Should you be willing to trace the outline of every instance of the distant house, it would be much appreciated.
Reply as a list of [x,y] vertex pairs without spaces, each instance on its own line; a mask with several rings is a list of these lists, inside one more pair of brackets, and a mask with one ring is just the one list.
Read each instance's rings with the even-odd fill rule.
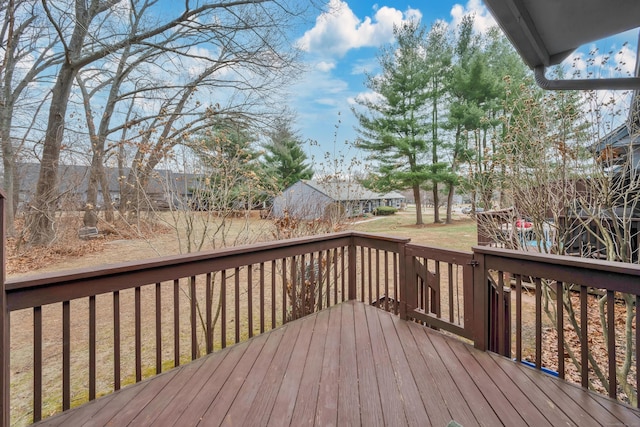
[[[190,200],[193,188],[198,186],[198,176],[191,174],[178,173],[170,170],[160,169],[153,172],[146,187],[146,195],[156,209],[162,209],[171,206],[180,206]],[[90,172],[89,166],[75,165],[59,165],[59,181],[58,190],[61,197],[60,208],[82,209],[86,202],[86,197]],[[19,197],[20,206],[27,204],[34,198],[39,173],[40,165],[36,163],[24,163],[18,165]],[[116,204],[120,201],[121,185],[125,185],[125,181],[129,173],[129,168],[125,168],[121,177],[116,168],[105,168],[111,201]],[[104,196],[101,188],[99,188],[98,199],[98,208],[104,204]]]
[[367,189],[356,182],[301,180],[284,190],[282,194],[274,199],[272,212],[275,217],[282,217],[287,213],[291,216],[302,219],[313,219],[327,217],[330,213],[338,210],[346,216],[350,217],[372,212],[376,208],[380,206],[392,206],[398,208],[405,202],[404,196],[398,192],[378,193]]

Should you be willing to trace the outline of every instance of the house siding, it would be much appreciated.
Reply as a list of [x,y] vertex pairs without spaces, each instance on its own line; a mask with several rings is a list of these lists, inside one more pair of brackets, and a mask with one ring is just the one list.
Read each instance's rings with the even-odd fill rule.
[[286,212],[291,216],[296,218],[308,220],[320,218],[324,215],[326,207],[332,203],[333,199],[308,185],[301,180],[283,191],[283,193],[275,198],[273,204],[272,213],[276,218],[284,217]]

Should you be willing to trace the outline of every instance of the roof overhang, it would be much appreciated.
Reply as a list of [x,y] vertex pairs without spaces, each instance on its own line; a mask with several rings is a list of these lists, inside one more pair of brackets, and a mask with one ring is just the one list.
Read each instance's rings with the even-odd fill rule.
[[537,83],[546,89],[640,89],[640,78],[595,79],[573,80],[547,80],[545,76],[546,68],[560,63],[579,47],[585,44],[640,27],[640,0],[484,0],[499,24],[527,65],[535,70]]

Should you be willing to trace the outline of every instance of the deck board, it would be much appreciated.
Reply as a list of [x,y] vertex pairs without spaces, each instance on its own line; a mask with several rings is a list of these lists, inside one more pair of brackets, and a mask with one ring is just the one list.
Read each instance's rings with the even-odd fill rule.
[[255,361],[250,371],[246,376],[235,398],[224,419],[223,424],[243,425],[244,421],[254,402],[259,389],[261,388],[267,373],[265,366],[270,366],[280,346],[285,330],[280,328],[270,333],[261,353]]
[[453,419],[466,427],[478,425],[578,425],[582,427],[594,425],[640,425],[640,412],[629,407],[493,354],[481,352],[462,342],[362,303],[347,302],[296,321],[237,345],[228,348],[43,421],[38,425],[174,425],[179,426],[208,425],[317,425],[402,425],[443,426]]
[[529,399],[507,378],[498,374],[491,360],[485,358],[482,363],[472,356],[467,347],[458,342],[448,341],[447,343],[466,370],[484,396],[488,401],[502,422],[506,421],[506,425],[520,425],[524,424],[540,426],[551,426],[533,404],[531,405]]
[[[447,344],[444,337],[434,334],[427,335],[427,329],[421,332],[427,337],[427,339],[433,346],[438,358],[444,363],[445,367],[462,394],[463,398],[469,406],[474,416],[479,424],[485,426],[493,426],[501,424],[501,421],[488,401],[477,386],[466,370],[464,366],[460,363],[455,354]],[[493,396],[488,396],[488,398],[493,398]]]
[[424,405],[421,395],[408,362],[407,357],[396,331],[393,320],[384,312],[380,311],[378,317],[382,328],[386,346],[389,350],[389,355],[392,369],[395,373],[396,382],[398,387],[402,402],[404,406],[403,411],[406,418],[406,424],[409,426],[422,426],[429,417]]
[[342,304],[340,309],[342,317],[340,344],[340,375],[338,379],[338,414],[337,412],[338,425],[361,425],[360,411],[353,410],[353,408],[360,408],[358,385],[357,360],[356,354],[355,327],[354,313],[348,304]]
[[473,420],[473,424],[468,422],[463,425],[476,425],[475,421],[468,407],[457,390],[450,377],[446,377],[448,381],[437,381],[430,369],[436,369],[436,373],[438,372],[445,373],[442,370],[438,371],[434,364],[428,365],[425,361],[418,345],[415,340],[410,328],[403,327],[403,325],[393,322],[399,339],[402,343],[406,359],[411,371],[416,387],[425,407],[429,423],[433,425],[446,425],[453,417],[448,408],[447,401],[452,403],[456,401],[460,402],[460,412],[464,412],[467,416],[458,416],[459,421],[468,420]]
[[386,391],[380,394],[382,405],[383,419],[385,425],[393,425],[397,424],[404,425],[407,423],[400,390],[399,389],[391,362],[390,353],[392,349],[388,347],[385,338],[385,334],[381,328],[378,315],[381,314],[388,315],[381,310],[365,310],[372,347],[372,353],[379,389]]
[[332,310],[325,310],[318,313],[315,326],[303,371],[292,417],[296,425],[314,425],[318,397],[319,385],[321,379],[324,350],[327,337],[328,325],[328,321]]
[[309,352],[309,347],[312,335],[311,331],[315,331],[315,323],[318,316],[314,315],[300,320],[303,323],[294,347],[278,393],[270,414],[268,425],[275,426],[281,426],[290,424],[297,397],[301,379],[303,374],[306,358]]
[[331,310],[330,315],[327,333],[327,338],[324,350],[322,366],[316,410],[315,425],[322,426],[337,426],[337,421],[339,394],[339,382],[334,380],[340,376],[341,366],[339,362],[340,358],[340,339],[329,339],[332,337],[340,337],[341,332],[342,314],[342,310]]
[[366,306],[362,304],[354,305],[354,318],[356,337],[356,352],[359,394],[361,421],[362,425],[371,426],[383,426],[383,421],[382,404],[380,396],[380,392],[375,370],[371,368],[376,366],[374,360],[372,347],[366,320],[365,310]]

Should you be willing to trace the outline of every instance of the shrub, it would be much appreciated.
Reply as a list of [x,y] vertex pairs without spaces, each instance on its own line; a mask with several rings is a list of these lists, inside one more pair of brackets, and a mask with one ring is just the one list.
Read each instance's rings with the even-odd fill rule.
[[374,209],[373,214],[379,216],[383,216],[392,215],[396,213],[397,209],[393,207],[389,206],[381,206]]

